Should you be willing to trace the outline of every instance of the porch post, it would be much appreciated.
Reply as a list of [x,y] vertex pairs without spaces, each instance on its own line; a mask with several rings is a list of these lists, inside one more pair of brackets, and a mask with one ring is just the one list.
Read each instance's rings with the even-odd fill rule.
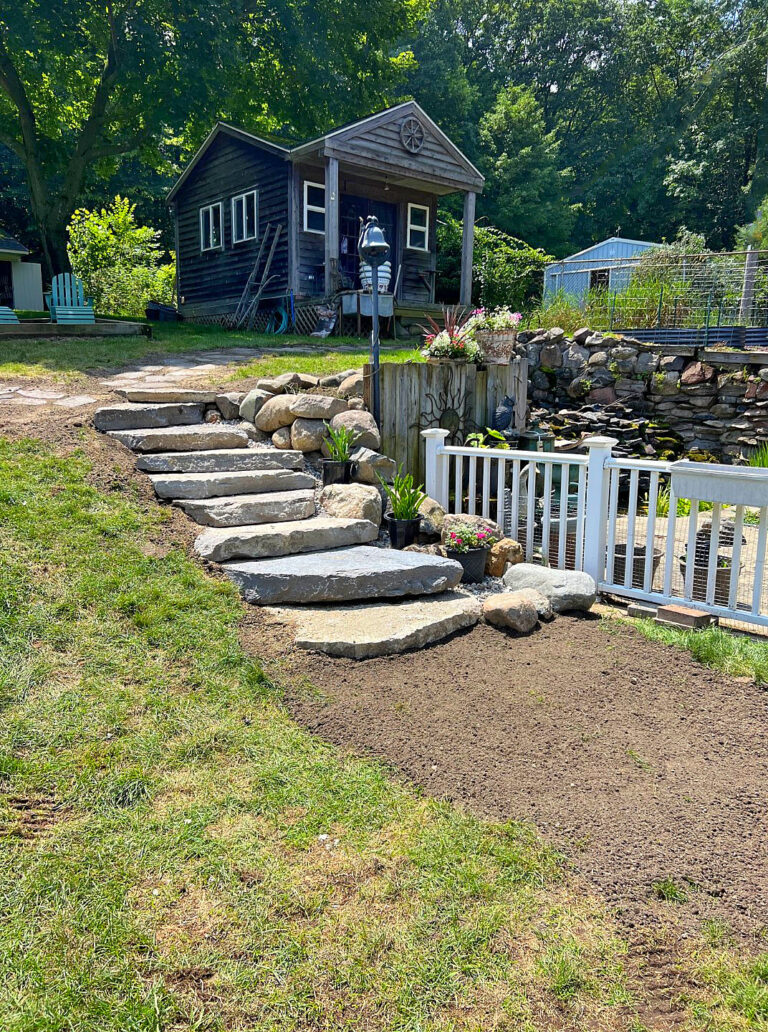
[[449,504],[449,457],[441,451],[449,434],[448,430],[436,427],[421,431],[421,436],[425,439],[426,449],[425,489],[428,496],[432,498],[447,509]]
[[325,280],[324,284],[326,296],[330,296],[336,291],[338,283],[339,237],[339,165],[337,157],[326,157],[325,172],[325,254],[324,258]]
[[463,305],[471,305],[475,210],[476,192],[467,190],[464,197],[464,203],[460,284],[459,303]]
[[593,436],[585,439],[583,443],[588,449],[587,484],[584,520],[584,537],[583,570],[592,576],[598,587],[605,577],[609,486],[609,472],[606,468],[606,462],[612,457],[612,450],[618,443],[617,439],[605,436]]

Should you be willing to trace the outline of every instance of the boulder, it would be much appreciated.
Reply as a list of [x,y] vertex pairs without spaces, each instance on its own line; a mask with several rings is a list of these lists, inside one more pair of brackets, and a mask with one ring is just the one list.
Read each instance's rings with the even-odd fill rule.
[[302,372],[303,373],[292,374],[298,378],[298,388],[305,390],[311,390],[319,386],[320,381],[320,377],[316,375]]
[[269,444],[271,441],[271,434],[256,428],[252,423],[242,420],[236,424],[238,429],[245,433],[249,440],[253,441],[258,444]]
[[240,404],[239,411],[240,418],[249,422],[253,423],[257,414],[258,414],[266,401],[270,399],[273,395],[269,392],[263,389],[255,388],[246,394]]
[[327,376],[321,377],[319,381],[319,386],[323,388],[337,388],[349,373],[337,373]]
[[659,366],[659,355],[651,351],[643,351],[638,356],[636,362],[636,372],[642,374],[655,373]]
[[562,328],[555,326],[546,331],[546,337],[548,342],[552,344],[561,344],[565,338],[565,332]]
[[290,437],[292,448],[305,453],[320,450],[323,441],[327,433],[325,422],[321,419],[313,419],[297,417],[290,428]]
[[354,410],[367,410],[364,399],[361,397],[352,397],[347,400],[347,408]]
[[602,404],[611,404],[617,400],[617,395],[614,387],[610,386],[596,388],[590,391],[588,397],[590,401]]
[[683,371],[680,379],[683,386],[693,386],[705,383],[712,380],[715,375],[715,371],[713,367],[705,363],[696,361],[690,363]]
[[574,343],[569,346],[565,351],[563,355],[563,364],[565,368],[580,371],[586,367],[590,354],[587,349]]
[[550,601],[553,611],[557,613],[572,610],[589,610],[595,602],[597,591],[594,580],[588,574],[578,571],[563,571],[527,563],[522,563],[508,567],[502,579],[504,584],[513,590],[532,588],[538,591]]
[[369,448],[357,448],[351,455],[351,460],[357,464],[357,469],[354,477],[355,481],[366,484],[379,485],[379,477],[387,482],[391,482],[397,472],[396,462],[388,457]]
[[541,366],[552,369],[556,369],[561,367],[563,361],[561,348],[558,344],[552,343],[547,343],[542,347],[539,360]]
[[548,622],[555,618],[555,614],[549,599],[536,589],[528,588],[520,589],[515,593],[520,597],[528,599],[537,611],[539,619]]
[[296,418],[291,408],[296,398],[292,395],[279,395],[266,400],[254,420],[256,428],[267,432],[273,432],[282,427],[289,426]]
[[291,426],[283,426],[274,431],[271,436],[271,439],[273,446],[279,449],[291,449],[292,445],[291,438]]
[[447,556],[447,551],[443,546],[435,543],[430,544],[414,544],[406,546],[402,551],[412,552],[416,552],[430,555]]
[[313,420],[330,420],[336,415],[346,410],[348,406],[344,400],[330,396],[307,393],[294,396],[291,405],[291,412],[295,417]]
[[341,382],[338,388],[338,392],[341,398],[348,398],[354,396],[362,396],[364,389],[364,378],[362,372],[356,371]]
[[277,395],[285,392],[285,386],[278,382],[277,378],[262,378],[257,381],[257,389],[264,391],[271,395]]
[[378,526],[382,519],[382,500],[378,489],[370,485],[355,483],[351,484],[335,484],[326,486],[323,490],[320,499],[320,505],[331,516],[355,519],[366,519]]
[[588,327],[583,327],[578,329],[572,334],[572,338],[577,344],[582,345],[593,335],[592,330]]
[[599,350],[592,353],[588,361],[588,366],[606,366],[609,360],[607,352],[603,350]]
[[487,552],[485,571],[487,576],[500,577],[504,574],[507,564],[517,564],[524,561],[524,554],[522,546],[516,540],[509,538],[502,538],[493,545]]
[[525,592],[514,592],[495,594],[488,597],[483,604],[483,614],[487,623],[500,628],[510,629],[518,633],[525,634],[529,633],[538,623],[538,611]]
[[331,426],[336,429],[344,425],[355,433],[354,443],[356,447],[364,447],[377,451],[381,443],[380,433],[373,417],[369,412],[361,411],[347,410],[336,415],[331,419]]
[[230,392],[228,393],[218,394],[215,399],[215,403],[222,417],[226,420],[235,420],[239,418],[240,412],[240,406],[246,395],[242,392]]
[[421,521],[419,530],[421,535],[440,537],[446,515],[444,508],[436,501],[430,497],[426,497],[419,508],[419,513],[421,517]]

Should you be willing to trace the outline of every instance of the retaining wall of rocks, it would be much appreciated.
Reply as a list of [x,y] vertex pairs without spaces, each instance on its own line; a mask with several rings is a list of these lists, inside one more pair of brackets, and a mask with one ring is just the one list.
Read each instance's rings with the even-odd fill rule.
[[743,461],[753,449],[768,441],[768,352],[739,351],[730,348],[657,345],[582,328],[569,337],[560,329],[521,332],[519,339],[526,347],[529,364],[528,399],[532,415],[544,419],[559,436],[577,436],[578,431],[618,432],[626,451],[651,457],[676,458],[684,454],[730,462]]

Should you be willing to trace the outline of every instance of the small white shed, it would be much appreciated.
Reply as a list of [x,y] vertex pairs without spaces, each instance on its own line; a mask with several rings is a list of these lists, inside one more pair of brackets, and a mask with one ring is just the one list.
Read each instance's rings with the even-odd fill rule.
[[42,284],[42,276],[40,264],[24,260],[29,253],[26,247],[0,230],[0,305],[22,311],[44,311]]
[[618,237],[612,237],[545,267],[544,277],[544,294],[545,298],[561,292],[577,302],[583,300],[590,289],[601,288],[611,291],[619,291],[625,288],[629,281],[638,256],[649,249],[661,246],[657,243]]

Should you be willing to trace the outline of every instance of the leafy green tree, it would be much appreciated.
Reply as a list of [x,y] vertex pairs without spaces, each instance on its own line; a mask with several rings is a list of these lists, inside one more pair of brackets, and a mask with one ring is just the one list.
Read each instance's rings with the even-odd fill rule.
[[480,126],[480,141],[483,151],[482,165],[490,178],[479,209],[491,218],[498,227],[535,245],[557,250],[568,245],[574,214],[563,197],[568,175],[559,169],[559,149],[554,133],[546,133],[543,111],[531,91],[523,87],[509,87],[500,93],[494,106],[482,120]]
[[175,147],[196,147],[216,117],[236,119],[265,131],[284,129],[305,133],[379,105],[410,64],[410,53],[392,48],[393,39],[407,34],[423,0],[383,0],[338,4],[333,0],[230,0],[225,4],[200,0],[78,0],[16,0],[0,10],[0,141],[24,162],[31,206],[49,272],[66,267],[66,228],[71,215],[94,176],[113,174],[117,163],[132,154],[157,167],[167,163]]

